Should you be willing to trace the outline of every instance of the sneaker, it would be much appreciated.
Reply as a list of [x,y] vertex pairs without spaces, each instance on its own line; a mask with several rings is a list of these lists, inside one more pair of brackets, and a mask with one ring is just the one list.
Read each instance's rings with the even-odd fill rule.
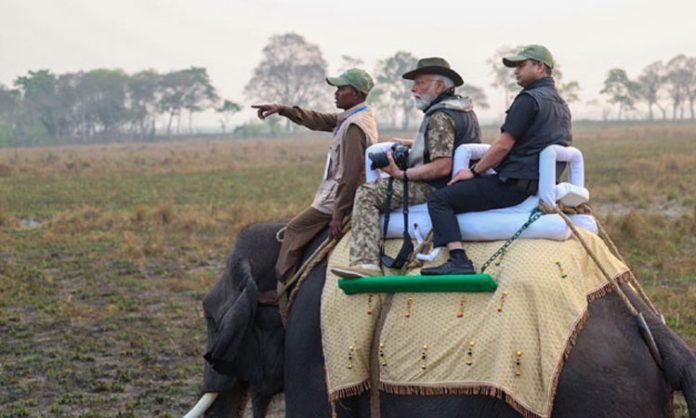
[[382,270],[380,266],[376,264],[360,264],[346,267],[344,266],[337,266],[331,269],[332,273],[342,278],[355,278],[368,277],[381,276],[383,275]]
[[462,260],[456,260],[450,259],[446,262],[438,266],[430,267],[421,269],[421,275],[471,275],[476,274],[472,261],[468,259]]

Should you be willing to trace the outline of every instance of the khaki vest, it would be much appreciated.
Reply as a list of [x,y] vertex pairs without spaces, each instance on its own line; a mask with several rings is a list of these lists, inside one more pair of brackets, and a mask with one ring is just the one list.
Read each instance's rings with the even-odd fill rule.
[[323,213],[332,214],[334,210],[338,183],[343,176],[344,170],[343,162],[341,160],[341,148],[343,145],[345,135],[350,125],[356,125],[364,132],[367,140],[367,147],[378,142],[378,135],[376,122],[373,111],[368,107],[367,109],[354,113],[357,110],[366,105],[366,103],[361,103],[345,111],[338,115],[338,123],[328,152],[326,164],[322,181],[315,195],[314,201],[311,206]]

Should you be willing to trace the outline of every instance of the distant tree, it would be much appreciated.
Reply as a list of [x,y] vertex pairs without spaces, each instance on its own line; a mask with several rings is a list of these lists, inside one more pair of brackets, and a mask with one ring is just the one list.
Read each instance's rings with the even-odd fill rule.
[[571,103],[579,101],[579,94],[580,86],[577,81],[563,82],[559,81],[558,86],[558,90],[560,94],[567,103]]
[[14,126],[15,122],[15,115],[18,109],[19,103],[19,91],[6,88],[4,85],[0,84],[0,123],[3,123],[7,125]]
[[341,56],[342,63],[338,68],[338,72],[340,73],[347,70],[351,68],[359,68],[363,66],[364,62],[362,59],[346,55]]
[[[303,36],[293,33],[272,36],[263,50],[263,56],[261,62],[255,67],[253,76],[244,89],[245,93],[249,99],[263,102],[280,103],[293,105],[321,107],[329,91],[325,82],[327,65],[318,46],[314,44],[307,43]],[[292,123],[287,119],[285,128],[290,129]]]
[[215,88],[212,84],[206,69],[198,67],[192,67],[185,71],[189,78],[190,87],[183,98],[183,107],[187,110],[189,115],[188,124],[189,132],[193,133],[192,122],[194,113],[200,112],[212,107],[220,100]]
[[143,141],[146,137],[150,137],[154,136],[156,129],[156,115],[158,111],[158,106],[160,98],[160,89],[161,77],[155,70],[145,70],[134,74],[128,78],[127,85],[127,101],[129,112],[130,132],[136,135],[139,140]]
[[647,103],[649,112],[648,116],[650,120],[654,120],[653,106],[657,106],[662,113],[663,120],[666,119],[666,107],[660,103],[663,97],[666,78],[666,68],[662,61],[655,61],[644,68],[637,81],[639,85],[638,97]]
[[503,46],[496,50],[493,56],[486,61],[491,67],[491,72],[493,76],[493,81],[491,84],[492,87],[502,90],[504,94],[505,102],[505,108],[507,109],[510,105],[513,97],[521,88],[517,83],[513,70],[503,65],[502,60],[503,57],[512,55],[521,48],[519,46],[515,47]]
[[58,116],[57,112],[60,108],[57,104],[57,100],[55,88],[56,76],[49,70],[40,70],[36,71],[29,71],[28,75],[18,77],[14,82],[15,87],[17,87],[20,92],[23,103],[23,109],[24,113],[23,118],[26,125],[32,125],[37,122],[41,124],[47,133],[51,136],[59,136],[59,131]]
[[694,102],[696,101],[696,57],[689,57],[686,61],[686,65],[685,65],[689,72],[690,76],[686,85],[686,95],[689,102],[690,116],[693,121],[696,117],[694,106]]
[[377,90],[373,97],[379,97],[379,105],[386,110],[388,117],[391,121],[391,126],[396,127],[398,118],[401,117],[401,125],[402,129],[407,129],[410,125],[413,117],[416,111],[410,89],[412,83],[402,78],[402,74],[416,67],[417,62],[417,58],[409,52],[403,51],[398,51],[392,56],[379,61],[375,70]]
[[689,67],[689,60],[685,55],[681,54],[672,58],[667,64],[667,73],[665,79],[667,83],[670,97],[672,101],[672,116],[673,120],[677,120],[677,113],[679,109],[680,118],[684,119],[684,106],[689,94],[689,87],[694,76],[693,72]]
[[180,121],[183,109],[189,111],[189,128],[191,131],[192,117],[193,113],[201,111],[212,106],[218,99],[217,93],[211,83],[205,68],[196,67],[192,67],[188,69],[169,72],[162,77],[160,86],[161,96],[159,102],[160,111],[168,116],[167,131],[167,135],[171,135],[173,119],[177,118],[177,134],[180,133]]
[[241,110],[241,106],[238,104],[229,100],[224,100],[222,105],[216,109],[216,112],[220,114],[220,118],[219,121],[221,125],[222,134],[224,135],[226,133],[226,129],[232,116]]
[[633,110],[638,93],[639,87],[638,83],[630,80],[624,70],[619,68],[615,68],[610,70],[604,82],[604,87],[599,93],[609,96],[609,103],[619,104],[618,119],[622,119],[625,110]]
[[490,108],[487,97],[484,90],[477,86],[466,83],[456,89],[457,94],[471,98],[474,104],[475,108],[487,109]]
[[103,135],[107,134],[114,135],[127,120],[128,116],[126,105],[126,88],[128,77],[122,70],[102,69],[95,69],[81,75],[79,83],[76,87],[79,98],[79,103],[88,119],[83,122],[87,125],[87,135],[96,134]]
[[278,136],[283,132],[283,128],[279,124],[280,118],[269,118],[267,121],[261,122],[257,120],[251,120],[236,127],[233,132],[236,135],[242,137],[258,137],[265,138]]
[[15,116],[18,110],[19,101],[18,97],[19,93],[17,90],[10,90],[0,83],[0,146],[4,146],[13,145],[16,140],[15,130],[16,124]]

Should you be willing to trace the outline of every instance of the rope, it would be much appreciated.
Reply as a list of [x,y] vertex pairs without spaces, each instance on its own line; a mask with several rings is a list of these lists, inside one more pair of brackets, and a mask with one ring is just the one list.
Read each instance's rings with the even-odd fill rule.
[[[643,288],[631,270],[629,270],[629,279],[631,284],[637,291],[642,300],[646,303],[655,314],[662,317],[662,315],[657,308],[648,297]],[[617,257],[621,261],[628,266],[627,262],[619,252],[606,230],[600,221],[595,218],[598,228],[600,238],[602,239],[609,248],[613,255]]]
[[391,309],[394,293],[388,293],[385,296],[379,312],[375,326],[373,330],[371,348],[370,346],[369,369],[370,395],[370,418],[381,418],[379,391],[380,364],[379,349],[381,334],[385,324],[387,315]]
[[515,233],[515,234],[504,243],[483,265],[481,269],[481,273],[484,273],[491,263],[507,251],[507,248],[511,245],[513,241],[517,239],[529,226],[543,215],[544,215],[544,212],[538,208],[535,208],[530,215],[528,219]]
[[[612,254],[627,266],[628,264],[621,254],[604,227],[595,215],[595,220],[598,227],[599,236],[607,246]],[[663,317],[657,308],[649,298],[633,273],[629,268],[628,274],[629,280],[631,284],[636,290],[640,297],[656,315]],[[593,215],[593,212],[589,204],[584,203],[575,207],[571,207],[558,203],[558,208],[565,214],[584,214]],[[547,213],[551,213],[557,211],[549,207],[541,201],[539,206],[541,210]]]
[[408,269],[422,266],[424,263],[416,258],[419,253],[423,253],[427,247],[432,246],[432,242],[433,232],[432,227],[426,235],[421,243],[417,245],[409,257],[406,264],[407,268]]

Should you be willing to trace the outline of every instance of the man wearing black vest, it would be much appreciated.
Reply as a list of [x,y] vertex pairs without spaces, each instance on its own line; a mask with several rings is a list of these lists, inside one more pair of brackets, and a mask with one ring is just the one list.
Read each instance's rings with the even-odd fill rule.
[[480,142],[480,128],[470,99],[453,94],[455,87],[463,84],[462,78],[442,57],[419,59],[416,68],[402,75],[404,79],[413,80],[412,92],[418,109],[423,111],[424,117],[416,137],[410,145],[407,168],[403,170],[396,165],[392,156],[388,153],[389,165],[381,169],[394,179],[391,199],[387,200],[389,180],[383,179],[363,184],[356,193],[352,217],[352,234],[350,246],[350,266],[337,266],[331,270],[342,277],[378,276],[382,274],[380,263],[380,241],[381,235],[379,218],[389,200],[391,210],[402,207],[405,196],[403,192],[403,181],[408,180],[408,192],[407,203],[412,204],[423,203],[431,193],[446,186],[451,174],[454,148],[461,143]]
[[[503,65],[514,69],[518,84],[523,88],[507,111],[507,115],[501,129],[501,134],[479,161],[470,168],[465,168],[456,173],[446,187],[431,194],[428,199],[428,209],[432,220],[435,247],[447,245],[450,257],[443,265],[421,269],[422,275],[475,274],[473,263],[466,255],[461,240],[461,234],[456,217],[457,213],[478,211],[513,206],[522,202],[529,196],[537,193],[539,165],[539,155],[546,146],[554,144],[568,146],[572,143],[571,126],[571,115],[568,107],[557,91],[552,74],[554,60],[548,49],[540,45],[530,45],[519,49],[515,55],[503,58]],[[493,175],[481,175],[492,168],[497,172]],[[562,172],[562,165],[557,171],[559,177]]]

